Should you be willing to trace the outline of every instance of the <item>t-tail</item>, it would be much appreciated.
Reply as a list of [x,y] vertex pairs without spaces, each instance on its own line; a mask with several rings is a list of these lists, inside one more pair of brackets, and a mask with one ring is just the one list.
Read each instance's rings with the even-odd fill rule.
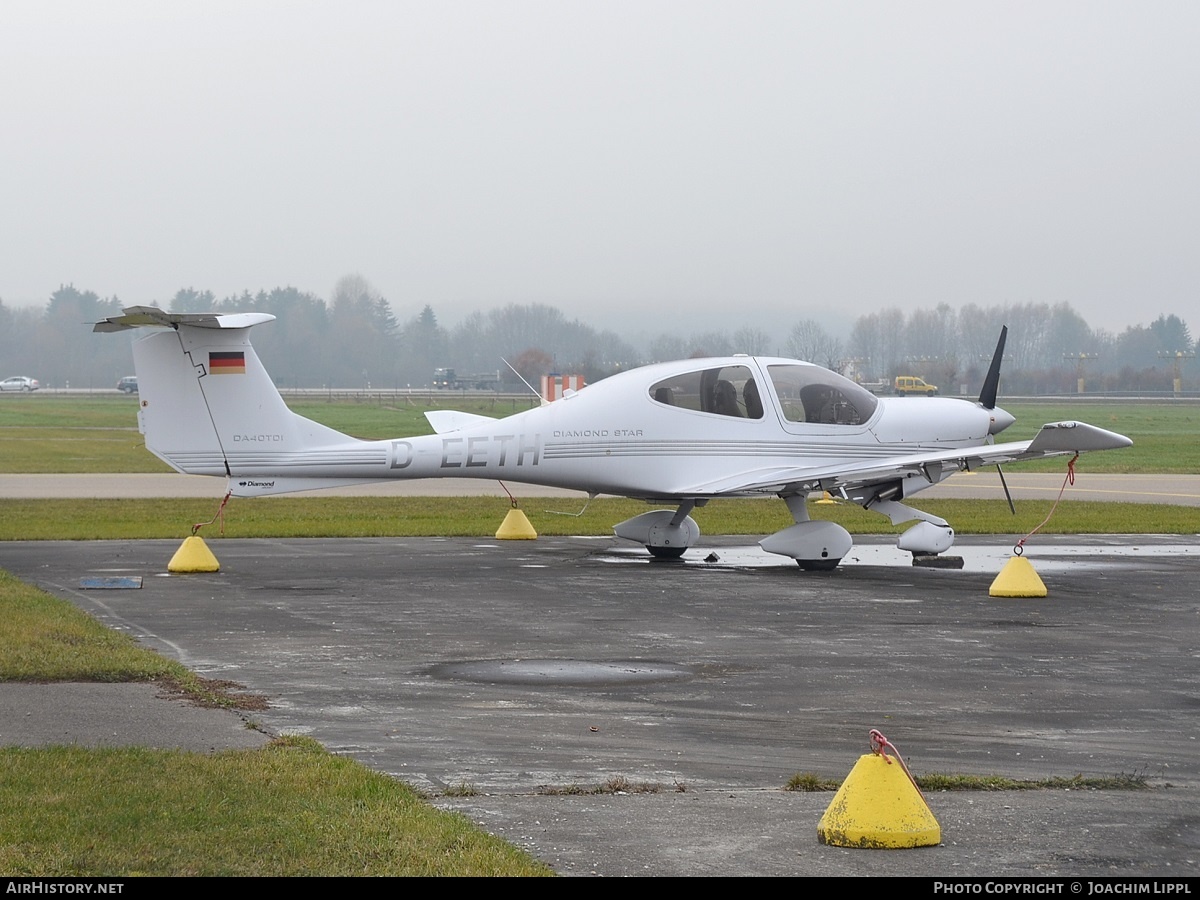
[[[155,308],[135,307],[95,325],[94,331],[108,332],[146,326],[152,330],[134,340],[133,355],[139,386],[139,424],[147,449],[183,474],[229,476],[234,493],[248,496],[327,486],[332,480],[311,477],[305,470],[326,456],[351,463],[368,462],[361,450],[377,446],[375,442],[362,442],[299,415],[289,410],[249,342],[249,328],[275,318],[262,312],[221,315],[169,314]],[[259,472],[272,483],[254,480]],[[368,456],[379,456],[378,448]]]

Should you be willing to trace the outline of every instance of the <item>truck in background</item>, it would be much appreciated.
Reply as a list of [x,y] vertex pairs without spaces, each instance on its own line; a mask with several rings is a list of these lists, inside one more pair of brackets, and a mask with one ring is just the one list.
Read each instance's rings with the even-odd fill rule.
[[501,380],[499,371],[493,373],[458,375],[454,368],[438,368],[434,370],[432,386],[437,389],[478,390],[498,390]]

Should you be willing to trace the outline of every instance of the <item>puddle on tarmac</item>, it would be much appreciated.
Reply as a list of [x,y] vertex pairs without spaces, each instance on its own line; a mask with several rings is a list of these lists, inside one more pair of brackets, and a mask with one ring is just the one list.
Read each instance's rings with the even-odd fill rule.
[[[1024,554],[1039,571],[1085,570],[1136,564],[1148,556],[1190,555],[1200,557],[1200,546],[1193,544],[1131,542],[1127,544],[1114,543],[1068,544],[1041,544],[1026,547]],[[784,557],[766,552],[755,544],[741,546],[693,547],[679,560],[654,560],[640,547],[615,547],[597,557],[603,562],[632,564],[677,565],[731,568],[794,567],[795,563]],[[928,571],[995,573],[1013,556],[1013,543],[999,541],[994,545],[967,544],[954,546],[946,555],[962,557],[962,569],[929,567]],[[876,566],[913,568],[911,554],[891,544],[856,543],[841,563],[843,567]],[[713,553],[717,560],[705,561]]]
[[604,684],[649,683],[678,680],[693,677],[690,667],[669,663],[626,660],[596,661],[551,658],[547,659],[470,660],[436,665],[428,670],[431,676],[438,679],[511,684],[541,684],[545,683],[589,685]]

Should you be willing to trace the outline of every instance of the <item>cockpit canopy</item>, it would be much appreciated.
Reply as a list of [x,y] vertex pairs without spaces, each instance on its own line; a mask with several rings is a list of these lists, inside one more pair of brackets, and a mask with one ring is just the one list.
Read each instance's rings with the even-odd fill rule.
[[[815,365],[773,364],[766,367],[780,413],[787,422],[857,426],[867,421],[875,411],[878,402],[873,394],[848,379]],[[652,385],[649,394],[656,403],[736,418],[763,419],[763,396],[752,371],[747,365],[725,365],[698,369],[670,376]]]
[[734,417],[760,419],[764,416],[761,398],[751,370],[745,365],[726,366],[700,369],[675,375],[654,384],[649,391],[653,400],[665,405]]

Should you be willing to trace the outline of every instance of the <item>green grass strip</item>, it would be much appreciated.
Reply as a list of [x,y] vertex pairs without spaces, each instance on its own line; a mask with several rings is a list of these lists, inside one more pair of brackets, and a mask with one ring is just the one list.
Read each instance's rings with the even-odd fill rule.
[[22,582],[4,570],[0,571],[0,681],[86,681],[101,682],[146,681],[166,678],[177,682],[192,676],[183,666],[137,645],[131,637],[109,629],[73,605]]
[[[225,509],[224,535],[231,538],[493,536],[510,507],[507,499],[482,497],[420,498],[324,497],[232,499]],[[133,499],[111,500],[40,499],[36,500],[0,500],[0,540],[70,540],[184,538],[191,532],[192,523],[211,521],[220,501],[188,499]],[[1041,533],[1141,533],[1200,534],[1200,508],[1168,505],[1062,501]],[[536,531],[544,536],[611,535],[613,525],[653,507],[634,500],[595,499],[578,518],[583,499],[533,498],[520,502]],[[1025,534],[1044,521],[1053,501],[1021,501],[1014,517],[1001,500],[930,500],[919,503],[922,509],[947,519],[959,534]],[[793,524],[784,504],[775,499],[722,499],[693,512],[704,534],[759,535],[772,533]],[[855,534],[898,534],[912,523],[893,526],[883,517],[848,503],[829,504],[809,503],[812,518],[836,521]],[[207,540],[220,536],[221,524],[213,523],[200,531]]]
[[274,741],[263,750],[222,752],[210,755],[134,748],[96,749],[69,747],[0,749],[0,871],[13,876],[539,876],[554,874],[526,853],[482,831],[462,816],[433,808],[409,786],[348,759],[331,755],[309,738],[290,737]]

